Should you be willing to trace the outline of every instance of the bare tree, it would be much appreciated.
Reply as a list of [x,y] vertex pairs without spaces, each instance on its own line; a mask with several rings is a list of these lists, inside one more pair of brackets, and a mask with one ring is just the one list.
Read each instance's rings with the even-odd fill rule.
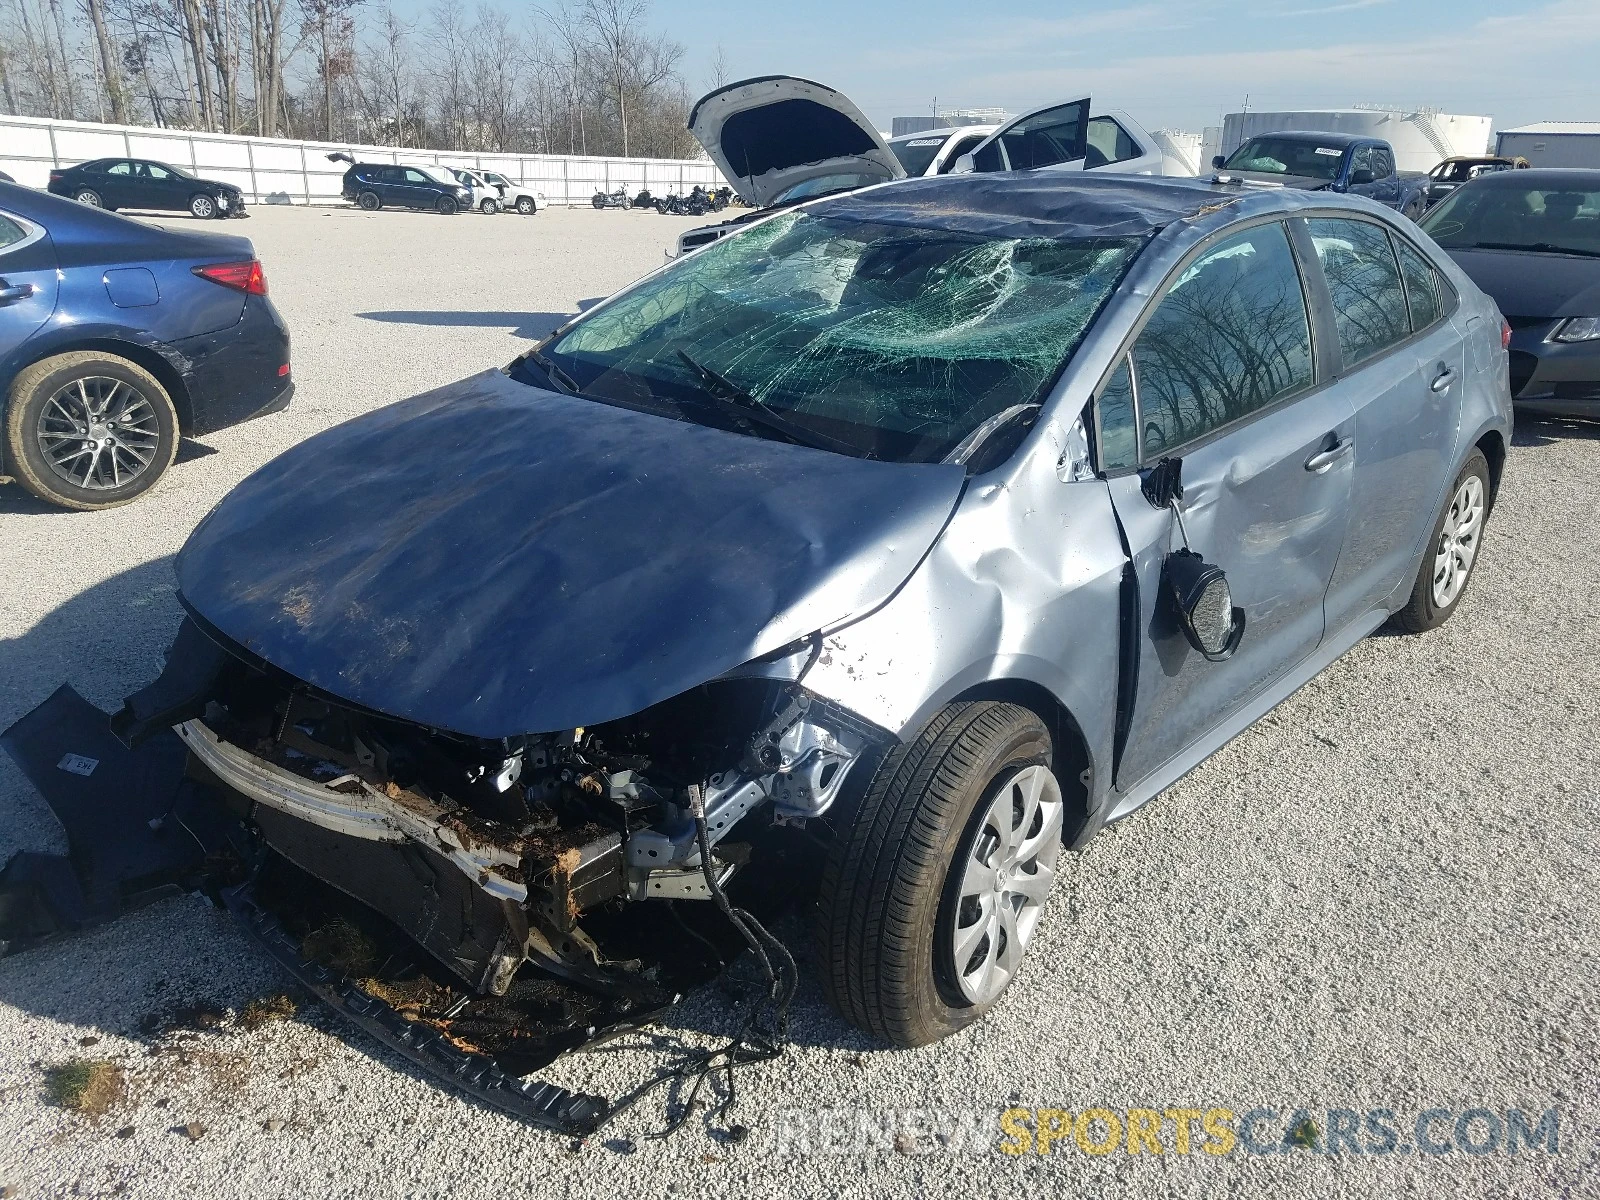
[[721,89],[732,81],[726,53],[724,47],[719,43],[715,46],[706,77],[706,88],[708,92]]
[[322,137],[333,141],[336,135],[335,112],[335,94],[340,80],[353,72],[355,25],[353,11],[363,0],[298,0],[301,12],[302,34],[313,55],[322,94]]

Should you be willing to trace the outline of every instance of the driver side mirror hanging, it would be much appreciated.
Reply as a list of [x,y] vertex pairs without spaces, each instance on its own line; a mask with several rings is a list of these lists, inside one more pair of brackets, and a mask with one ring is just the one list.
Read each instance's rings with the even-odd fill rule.
[[1246,624],[1244,609],[1233,606],[1230,589],[1223,571],[1187,548],[1169,554],[1165,564],[1166,579],[1186,638],[1208,661],[1219,662],[1231,657],[1242,640]]
[[1184,543],[1183,549],[1168,554],[1164,564],[1164,575],[1185,637],[1208,661],[1219,662],[1230,658],[1241,642],[1246,626],[1246,612],[1232,604],[1231,592],[1223,569],[1207,562],[1190,548],[1179,502],[1184,495],[1181,478],[1182,458],[1163,458],[1142,480],[1143,493],[1154,507],[1171,507]]

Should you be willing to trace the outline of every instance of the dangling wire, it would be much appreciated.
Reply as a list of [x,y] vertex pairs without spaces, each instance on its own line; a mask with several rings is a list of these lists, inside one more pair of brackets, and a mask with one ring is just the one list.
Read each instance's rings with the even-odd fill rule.
[[[783,1053],[789,1006],[797,986],[798,969],[790,950],[749,912],[730,903],[716,875],[705,814],[703,787],[694,783],[687,788],[703,873],[712,899],[749,946],[762,970],[766,985],[765,994],[752,1003],[737,1033],[720,1048],[690,1053],[687,1058],[622,1097],[607,1111],[606,1124],[666,1083],[694,1081],[678,1113],[660,1130],[645,1135],[656,1140],[672,1135],[689,1120],[706,1079],[720,1070],[725,1072],[726,1095],[708,1114],[714,1119],[729,1111],[735,1100],[735,1067],[775,1059]],[[770,1025],[761,1019],[770,1008],[773,1019]]]

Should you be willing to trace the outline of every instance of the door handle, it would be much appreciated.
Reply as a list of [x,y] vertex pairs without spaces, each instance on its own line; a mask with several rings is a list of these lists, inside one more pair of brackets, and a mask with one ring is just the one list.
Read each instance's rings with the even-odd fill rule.
[[33,284],[5,285],[4,281],[0,281],[0,305],[5,305],[31,297],[36,290]]
[[1455,372],[1447,366],[1442,366],[1430,385],[1430,390],[1436,393],[1441,393],[1447,390],[1455,378]]
[[1350,453],[1353,448],[1353,439],[1344,438],[1331,447],[1313,454],[1306,460],[1304,465],[1306,470],[1316,474],[1324,473],[1337,461]]

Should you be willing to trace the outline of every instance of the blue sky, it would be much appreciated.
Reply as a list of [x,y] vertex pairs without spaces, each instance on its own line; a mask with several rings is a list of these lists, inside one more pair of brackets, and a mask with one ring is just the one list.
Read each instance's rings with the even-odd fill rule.
[[650,22],[689,47],[684,70],[692,91],[702,90],[715,44],[721,43],[734,78],[784,72],[813,78],[846,92],[884,129],[894,115],[929,111],[936,95],[941,107],[1002,105],[1016,111],[1051,100],[1090,93],[1099,105],[1126,109],[1148,127],[1200,129],[1250,98],[1251,108],[1343,107],[1356,102],[1433,106],[1450,112],[1491,115],[1500,129],[1538,119],[1600,119],[1600,0],[1501,0],[1272,0],[1225,6],[1176,0],[1153,0],[1116,7],[1023,3],[991,5],[951,0],[759,0],[735,5],[704,0],[654,0]]

